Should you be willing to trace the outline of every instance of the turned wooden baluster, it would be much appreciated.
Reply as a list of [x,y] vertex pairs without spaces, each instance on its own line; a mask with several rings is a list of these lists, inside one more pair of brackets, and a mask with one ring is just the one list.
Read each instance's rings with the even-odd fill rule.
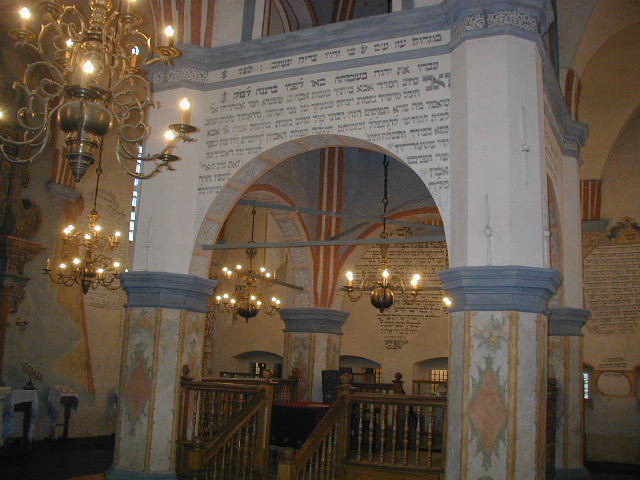
[[374,404],[370,402],[369,407],[369,433],[368,438],[369,444],[368,459],[370,463],[373,459],[373,442],[374,438],[375,420],[375,413]]
[[433,437],[433,407],[428,407],[428,415],[429,421],[427,431],[427,466],[432,467],[432,461],[433,453],[432,455]]
[[405,404],[404,409],[404,421],[403,444],[403,464],[408,466],[408,458],[409,436],[409,406]]
[[356,455],[357,460],[361,460],[361,451],[363,439],[363,423],[364,403],[360,401],[359,405],[358,414],[359,415],[358,422],[357,446],[357,457]]
[[380,443],[379,462],[384,464],[385,436],[386,438],[387,420],[388,413],[386,404],[382,404],[381,408],[380,421],[380,427],[381,431],[380,436]]
[[415,442],[415,448],[416,452],[415,465],[419,467],[420,461],[420,442],[422,431],[421,425],[424,425],[423,414],[424,416],[424,407],[420,405],[417,409],[417,420]]
[[391,413],[392,417],[391,422],[392,422],[391,429],[391,463],[396,463],[396,445],[398,441],[398,405],[391,405]]

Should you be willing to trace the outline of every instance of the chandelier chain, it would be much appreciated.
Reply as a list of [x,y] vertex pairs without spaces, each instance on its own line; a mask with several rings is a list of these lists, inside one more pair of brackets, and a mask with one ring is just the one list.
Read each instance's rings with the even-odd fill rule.
[[386,214],[389,201],[388,198],[388,168],[389,162],[388,157],[384,154],[383,161],[384,174],[383,187],[383,197],[382,201],[383,207],[383,236],[386,235]]

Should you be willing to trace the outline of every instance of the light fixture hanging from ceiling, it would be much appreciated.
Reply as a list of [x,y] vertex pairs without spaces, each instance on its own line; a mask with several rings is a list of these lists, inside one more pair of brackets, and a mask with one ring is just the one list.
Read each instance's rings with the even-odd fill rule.
[[[235,285],[233,294],[226,293],[215,295],[214,306],[223,311],[231,311],[247,320],[254,317],[261,311],[269,315],[274,315],[280,308],[281,300],[273,295],[268,303],[264,295],[257,290],[258,285],[266,287],[271,285],[274,279],[273,274],[264,267],[254,268],[254,262],[257,252],[256,248],[251,247],[244,250],[248,263],[248,268],[238,264],[234,268],[222,267],[224,277],[228,279],[235,277],[237,281]],[[256,211],[254,206],[251,212],[252,217],[251,226],[251,239],[248,244],[254,244],[254,235]]]
[[101,287],[111,290],[120,289],[119,275],[123,270],[122,263],[110,255],[118,247],[121,234],[116,230],[112,236],[104,235],[102,227],[98,224],[99,216],[96,208],[99,182],[102,169],[99,161],[97,171],[97,176],[92,209],[89,214],[88,230],[84,232],[79,231],[72,223],[63,229],[62,248],[63,252],[61,261],[52,271],[50,259],[47,259],[43,273],[48,275],[52,282],[66,286],[80,285],[84,294],[88,293],[89,289],[95,289]]
[[[163,169],[174,170],[172,163],[181,159],[172,152],[179,142],[194,141],[189,135],[197,130],[189,122],[190,102],[183,99],[180,106],[183,110],[181,122],[169,125],[166,146],[157,154],[141,155],[141,147],[149,136],[148,109],[157,106],[151,99],[151,85],[140,66],[160,62],[169,64],[182,53],[173,45],[174,29],[169,26],[164,29],[165,44],[151,48],[151,38],[138,29],[144,19],[135,13],[136,0],[123,0],[126,12],[114,9],[111,0],[93,0],[89,2],[90,13],[87,18],[75,5],[63,5],[56,1],[41,1],[39,11],[39,30],[36,34],[30,25],[36,21],[27,6],[19,10],[20,26],[8,33],[33,61],[27,65],[21,82],[15,82],[14,87],[21,95],[23,103],[16,113],[16,122],[23,134],[22,140],[15,141],[0,133],[0,157],[14,163],[30,163],[45,152],[53,139],[56,122],[66,135],[65,156],[77,183],[93,163],[104,137],[114,129],[116,137],[115,154],[123,170],[131,176],[142,179],[151,178]],[[153,167],[136,174],[135,164],[142,162]],[[12,147],[18,147],[18,154],[12,154]]]
[[[346,271],[348,284],[342,287],[351,301],[356,302],[360,299],[365,291],[369,291],[371,304],[381,312],[393,305],[395,297],[395,292],[399,291],[405,303],[410,305],[415,303],[419,289],[418,284],[421,277],[417,273],[412,276],[410,282],[411,287],[408,292],[403,281],[399,276],[392,274],[389,268],[387,260],[389,244],[379,244],[381,258],[378,275],[364,275],[358,285],[354,286],[354,275],[352,271]],[[388,172],[389,160],[385,154],[383,160],[384,177],[383,182],[383,211],[382,220],[383,228],[380,237],[385,240],[389,235],[386,231],[386,221],[388,201]]]

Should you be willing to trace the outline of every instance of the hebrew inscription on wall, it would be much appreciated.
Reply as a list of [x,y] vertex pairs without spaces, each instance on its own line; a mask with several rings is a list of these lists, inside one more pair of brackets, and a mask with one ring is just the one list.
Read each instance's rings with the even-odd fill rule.
[[[428,242],[396,245],[390,245],[388,252],[388,263],[390,271],[402,279],[406,287],[410,289],[409,282],[413,273],[419,273],[422,278],[420,282],[420,287],[436,287],[436,289],[422,292],[417,296],[416,301],[413,305],[406,304],[401,297],[400,292],[397,292],[393,307],[377,315],[378,325],[387,349],[401,349],[419,329],[428,324],[430,320],[441,317],[445,312],[442,300],[444,294],[437,279],[437,273],[448,268],[447,250],[445,242]],[[380,270],[380,251],[376,246],[368,250],[358,262],[354,273],[356,274],[355,282],[356,286],[364,275],[370,275],[374,278],[379,278]]]
[[584,262],[584,288],[586,308],[591,311],[591,317],[587,324],[587,328],[590,333],[605,335],[609,334],[626,335],[640,333],[640,244],[620,244],[616,245],[600,245],[594,249]]
[[[448,211],[449,101],[450,93],[449,56],[442,55],[297,76],[207,92],[207,113],[202,134],[204,151],[200,159],[200,172],[198,182],[198,214],[201,219],[213,198],[237,170],[250,160],[272,147],[310,136],[337,134],[364,140],[392,151],[411,166],[425,182],[443,215]],[[301,151],[299,145],[293,145],[292,155]],[[314,140],[307,138],[304,143],[308,145]]]

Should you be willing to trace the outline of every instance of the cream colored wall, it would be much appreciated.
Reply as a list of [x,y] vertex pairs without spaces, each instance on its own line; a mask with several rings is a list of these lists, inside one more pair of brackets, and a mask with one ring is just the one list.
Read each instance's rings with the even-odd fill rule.
[[[640,464],[640,413],[637,408],[638,377],[634,372],[640,365],[640,326],[636,326],[634,333],[599,335],[590,332],[587,325],[584,338],[584,362],[597,370],[607,369],[601,365],[611,357],[624,359],[626,366],[622,367],[636,383],[635,392],[623,397],[605,395],[594,386],[593,391],[592,407],[585,410],[586,451],[586,460]],[[607,219],[610,227],[627,215],[640,221],[640,175],[637,168],[637,160],[640,153],[640,119],[636,115],[614,144],[603,170],[602,201],[602,218]],[[636,302],[640,304],[640,298],[636,298]]]
[[[234,320],[231,313],[215,312],[212,372],[217,376],[220,371],[239,371],[243,372],[248,370],[248,360],[235,358],[240,354],[252,351],[260,351],[282,356],[284,336],[283,331],[284,325],[279,315],[269,316],[262,312],[247,322],[239,316]],[[232,212],[228,218],[224,232],[224,242],[228,244],[247,242],[250,238],[251,206],[239,205]],[[268,217],[265,209],[257,208],[254,239],[258,242],[283,242],[282,234],[273,219]],[[256,258],[257,266],[265,265],[269,271],[279,270],[286,273],[287,261],[287,251],[283,249],[260,249]],[[239,264],[247,266],[244,250],[223,250],[214,255],[212,262],[231,267]],[[292,290],[281,286],[274,286],[268,289],[269,299],[272,294],[282,299],[282,306],[291,305]],[[233,293],[233,282],[220,279],[215,294]],[[212,266],[212,275],[213,279],[219,272],[221,267]],[[271,358],[265,357],[264,361],[270,364],[268,368],[273,368]],[[286,275],[282,280],[288,281]]]
[[[55,253],[63,227],[69,223],[86,227],[87,217],[92,206],[95,183],[95,165],[77,187],[83,196],[72,203],[46,191],[52,166],[47,158],[30,166],[31,180],[24,196],[37,204],[42,209],[42,225],[33,240],[47,249],[25,266],[25,275],[31,277],[26,288],[26,294],[17,313],[10,315],[5,346],[3,380],[13,388],[21,388],[28,378],[21,372],[21,361],[28,361],[43,374],[43,382],[35,382],[39,395],[40,406],[37,416],[35,438],[49,437],[52,422],[47,415],[47,395],[52,385],[66,385],[79,395],[78,411],[72,411],[70,423],[70,436],[75,437],[103,435],[114,433],[119,376],[124,294],[120,291],[108,291],[90,292],[84,297],[78,285],[67,287],[55,285],[41,272],[47,257],[55,264]],[[101,177],[97,208],[102,217],[100,223],[110,235],[116,229],[123,233],[118,255],[128,265],[130,245],[127,239],[133,180],[122,173],[107,146],[104,157],[104,173]],[[29,324],[23,332],[14,325],[17,318],[28,320]],[[14,434],[20,434],[21,415],[16,415]],[[56,436],[63,432],[58,426]],[[61,413],[57,421],[62,422]]]

